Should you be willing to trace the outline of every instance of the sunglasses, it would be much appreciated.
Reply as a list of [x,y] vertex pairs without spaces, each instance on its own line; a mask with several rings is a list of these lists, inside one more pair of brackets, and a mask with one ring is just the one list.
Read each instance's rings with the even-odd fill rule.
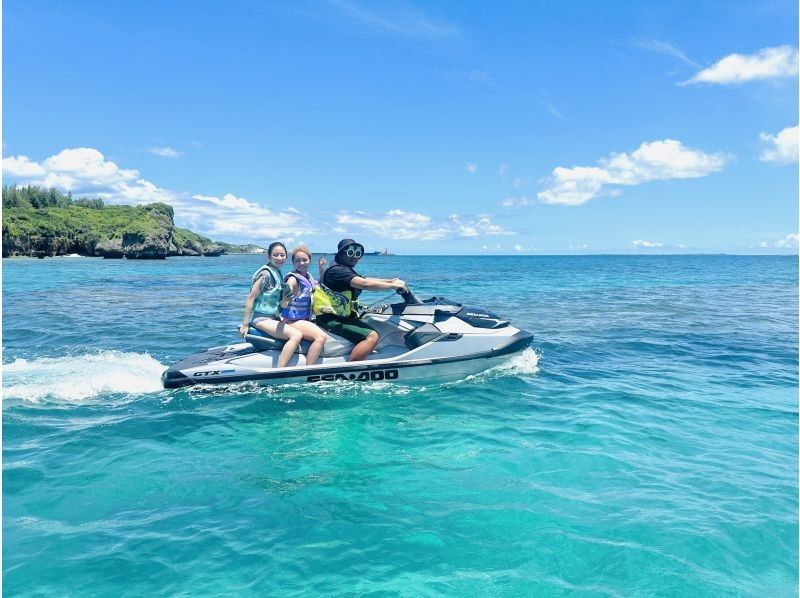
[[355,258],[357,259],[363,256],[364,252],[363,246],[359,245],[349,245],[344,251],[345,255],[351,258]]

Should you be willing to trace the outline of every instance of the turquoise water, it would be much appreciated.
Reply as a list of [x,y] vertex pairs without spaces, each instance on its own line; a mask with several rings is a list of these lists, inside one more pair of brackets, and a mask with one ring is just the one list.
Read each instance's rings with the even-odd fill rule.
[[798,298],[797,257],[667,256],[507,257],[367,257],[359,269],[367,275],[404,277],[419,295],[440,294],[501,313],[535,334],[534,349],[485,374],[453,385],[424,387],[336,384],[261,390],[246,386],[213,390],[160,390],[162,368],[199,348],[234,341],[250,274],[261,261],[256,255],[143,262],[88,259],[3,260],[3,582],[6,595],[334,595],[651,596],[797,595],[798,559]]

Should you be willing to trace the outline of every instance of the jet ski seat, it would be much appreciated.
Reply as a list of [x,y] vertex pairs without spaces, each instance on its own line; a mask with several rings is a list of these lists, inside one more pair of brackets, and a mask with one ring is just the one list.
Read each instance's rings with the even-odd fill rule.
[[[285,340],[276,339],[253,327],[250,327],[245,338],[257,351],[274,350],[279,350],[285,345]],[[339,336],[327,333],[328,339],[321,354],[322,357],[330,357],[345,356],[350,353],[354,345],[353,343]],[[306,339],[302,340],[295,353],[306,355],[312,343]]]

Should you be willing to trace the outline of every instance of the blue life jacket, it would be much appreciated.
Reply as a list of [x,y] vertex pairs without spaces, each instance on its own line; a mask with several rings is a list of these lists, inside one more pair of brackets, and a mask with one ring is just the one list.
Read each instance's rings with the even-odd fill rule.
[[261,267],[253,274],[252,279],[253,284],[258,279],[265,270],[272,276],[274,283],[271,289],[264,291],[256,298],[252,313],[251,320],[257,317],[267,317],[274,318],[278,313],[282,291],[282,278],[280,272],[273,266],[268,264]]
[[296,296],[292,298],[287,307],[281,310],[281,317],[287,320],[310,320],[311,314],[312,294],[317,283],[315,279],[309,274],[310,280],[301,274],[294,272],[287,274],[287,282],[289,276],[293,276],[296,280],[300,288],[300,293]]

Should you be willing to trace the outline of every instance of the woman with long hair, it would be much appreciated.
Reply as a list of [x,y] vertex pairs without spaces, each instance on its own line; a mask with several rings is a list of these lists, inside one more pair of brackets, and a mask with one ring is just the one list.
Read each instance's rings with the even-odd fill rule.
[[285,264],[287,257],[286,247],[280,242],[272,242],[268,248],[268,262],[252,275],[252,286],[246,301],[242,325],[239,330],[243,338],[251,326],[275,338],[286,341],[278,358],[277,367],[285,367],[299,345],[304,333],[280,320],[280,309],[289,305],[291,293],[288,286],[284,284],[280,269]]

